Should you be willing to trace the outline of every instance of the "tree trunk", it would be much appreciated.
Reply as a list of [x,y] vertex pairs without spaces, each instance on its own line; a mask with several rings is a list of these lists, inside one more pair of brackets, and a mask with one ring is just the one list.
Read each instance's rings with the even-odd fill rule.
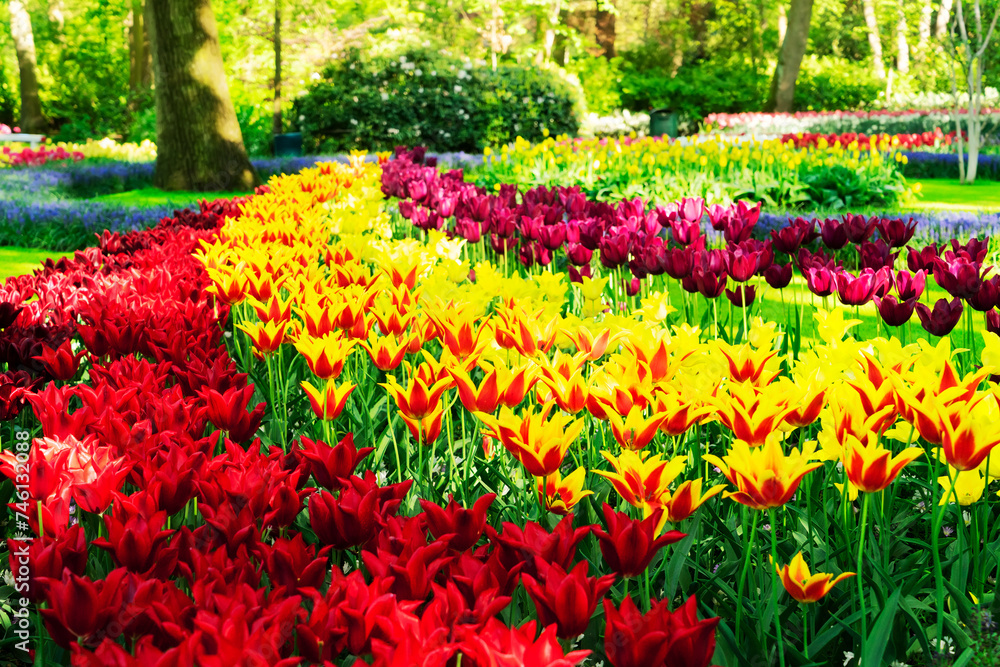
[[132,23],[129,35],[130,57],[130,74],[129,85],[131,96],[129,102],[129,110],[134,113],[138,110],[143,92],[147,91],[151,84],[151,55],[149,47],[148,35],[144,18],[144,0],[132,0]]
[[150,33],[156,82],[155,93],[157,124],[157,158],[153,183],[162,189],[202,191],[251,188],[260,183],[244,148],[241,132],[230,96],[221,54],[216,23],[210,0],[147,0],[145,22]]
[[898,19],[896,28],[897,50],[897,69],[900,74],[907,74],[909,71],[910,60],[907,36],[908,28],[905,13],[904,0],[897,0],[897,5]]
[[281,36],[281,0],[275,0],[274,19],[274,34],[273,38],[274,54],[274,80],[273,103],[273,135],[283,134],[283,128],[281,90],[282,85]]
[[561,0],[552,0],[544,37],[544,60],[549,61],[552,56],[556,33],[555,29],[558,24],[561,12]]
[[874,0],[863,0],[863,11],[867,27],[868,39],[872,53],[873,59],[873,63],[876,75],[881,79],[885,79],[885,70],[881,42],[875,10],[874,4]]
[[[607,58],[615,57],[616,24],[616,17],[613,0],[596,0],[596,26],[595,37],[598,44],[602,50],[602,55]],[[603,9],[611,4],[611,9]]]
[[933,11],[931,0],[922,0],[920,20],[918,26],[918,43],[917,48],[918,58],[922,58],[922,54],[924,54],[927,48],[931,34]]
[[791,112],[793,108],[795,85],[799,72],[802,59],[807,49],[813,4],[813,0],[792,0],[788,16],[788,27],[782,45],[772,82],[766,110],[781,112]]
[[20,126],[24,133],[37,133],[44,132],[46,123],[42,113],[39,92],[36,55],[30,16],[21,0],[9,0],[10,27],[16,51],[19,69],[21,109]]
[[777,26],[778,36],[778,43],[783,44],[787,29],[787,16],[784,4],[780,4],[778,10]]
[[951,16],[951,12],[953,4],[953,0],[941,0],[941,4],[936,18],[935,33],[936,38],[941,39],[946,36]]

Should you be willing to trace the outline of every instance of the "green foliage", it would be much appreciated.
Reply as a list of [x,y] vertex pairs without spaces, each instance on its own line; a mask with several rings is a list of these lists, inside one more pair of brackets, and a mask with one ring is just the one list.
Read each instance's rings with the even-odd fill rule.
[[719,112],[733,113],[758,109],[766,91],[769,80],[766,74],[755,71],[751,64],[743,60],[719,61],[709,60],[682,66],[672,78],[669,72],[669,53],[648,49],[644,49],[636,53],[623,56],[622,70],[621,97],[624,108],[636,111],[665,107],[678,112],[689,124],[696,123],[708,113]]
[[521,136],[532,141],[542,138],[545,130],[553,134],[574,133],[579,127],[571,89],[549,70],[504,64],[496,69],[427,50],[411,50],[392,56],[364,56],[354,49],[327,67],[322,79],[295,103],[293,112],[305,136],[306,150],[324,153],[356,149],[388,149],[400,144],[422,144],[439,151],[477,151],[488,145],[508,143]]
[[869,64],[850,62],[840,58],[809,56],[803,60],[795,91],[795,105],[797,110],[852,110],[866,108],[876,99],[884,84],[878,80]]
[[579,79],[588,112],[597,114],[601,116],[609,115],[622,108],[620,86],[622,75],[620,70],[621,58],[608,59],[601,57],[588,56],[574,60],[566,69]]

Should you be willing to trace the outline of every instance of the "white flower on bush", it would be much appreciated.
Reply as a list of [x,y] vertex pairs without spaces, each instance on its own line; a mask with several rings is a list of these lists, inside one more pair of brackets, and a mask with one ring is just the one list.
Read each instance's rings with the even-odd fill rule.
[[382,101],[388,101],[389,97],[388,93],[383,92],[382,94],[381,92],[381,97]]
[[418,93],[421,94],[424,92],[424,88],[423,87],[419,87],[418,89]]
[[399,58],[399,62],[402,63],[406,63],[407,61],[407,59],[405,55],[401,55]]
[[350,118],[350,123],[355,126],[359,125],[358,124],[358,122],[356,119],[352,118],[351,120]]
[[317,72],[313,72],[310,78],[315,81],[320,79],[321,75]]
[[391,135],[394,135],[399,134],[399,130],[395,128],[388,128],[387,133]]
[[436,70],[432,70],[431,72],[431,76],[436,76],[437,74]]
[[463,89],[461,85],[457,85],[457,83],[454,87],[454,91],[456,94],[460,93]]
[[415,76],[422,76],[422,70],[418,68],[414,72]]

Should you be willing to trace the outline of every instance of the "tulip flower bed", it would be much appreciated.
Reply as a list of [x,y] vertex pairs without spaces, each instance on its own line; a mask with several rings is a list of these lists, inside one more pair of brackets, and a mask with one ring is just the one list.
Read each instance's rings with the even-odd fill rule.
[[[921,133],[940,128],[953,127],[952,110],[948,109],[914,109],[895,111],[886,110],[864,111],[813,111],[790,113],[760,113],[712,114],[704,118],[703,127],[707,133],[714,131],[731,134],[780,135],[787,133],[841,133],[850,132],[870,134],[898,134]],[[981,109],[980,113],[984,124],[984,136],[994,133],[1000,125],[1000,109]]]
[[[907,344],[894,337],[856,339],[849,307],[794,309],[816,320],[815,336],[756,317],[752,306],[727,322],[706,317],[732,277],[742,305],[782,252],[858,299],[876,282],[904,302],[926,275],[879,271],[851,273],[816,245],[808,221],[794,221],[770,240],[751,243],[759,209],[741,203],[707,210],[727,246],[710,249],[701,230],[702,202],[647,209],[644,202],[598,203],[571,189],[480,191],[453,172],[441,174],[416,152],[382,164],[325,165],[273,179],[252,198],[179,213],[150,231],[103,235],[99,246],[4,285],[0,305],[1,415],[12,428],[1,456],[15,515],[7,530],[37,537],[8,543],[15,583],[26,563],[29,606],[9,597],[7,650],[17,651],[16,629],[26,627],[36,659],[83,665],[251,664],[458,665],[676,665],[939,664],[949,656],[967,661],[994,640],[996,503],[989,485],[996,471],[998,338],[987,332],[978,352],[953,353],[949,338]],[[850,217],[824,224],[822,237],[861,263],[905,245],[906,222]],[[984,243],[970,242],[940,253],[914,251],[937,281],[971,304],[984,289]],[[659,257],[699,265],[678,291],[642,266]]]
[[83,153],[67,149],[61,146],[53,148],[43,145],[36,149],[29,147],[17,149],[6,146],[0,148],[0,167],[6,166],[15,167],[23,166],[34,167],[56,162],[71,161],[77,162],[84,159]]
[[839,134],[835,133],[825,134],[808,132],[804,133],[787,133],[782,135],[781,141],[785,143],[791,141],[797,148],[841,146],[851,150],[873,150],[886,151],[924,149],[937,149],[952,150],[956,135],[954,131],[945,133],[937,126],[933,131],[919,133],[890,135],[885,133],[869,135],[850,132]]
[[795,148],[791,141],[709,137],[693,142],[668,141],[660,138],[570,140],[550,138],[534,145],[519,139],[512,147],[502,146],[497,154],[487,148],[485,164],[471,173],[476,183],[488,189],[505,183],[523,186],[578,186],[590,198],[613,202],[637,197],[662,203],[694,195],[722,205],[744,197],[761,201],[769,208],[789,209],[893,206],[904,198],[907,189],[901,172],[902,154],[895,151],[863,150],[841,146]]

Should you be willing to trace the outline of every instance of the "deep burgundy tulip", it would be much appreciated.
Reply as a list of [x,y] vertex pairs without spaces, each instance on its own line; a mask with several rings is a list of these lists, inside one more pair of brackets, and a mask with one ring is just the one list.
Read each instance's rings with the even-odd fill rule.
[[538,230],[538,239],[545,248],[553,251],[561,247],[566,240],[566,225],[561,223],[550,225],[543,225]]
[[614,269],[620,266],[628,260],[629,242],[628,236],[624,234],[616,234],[618,235],[606,236],[601,239],[599,244],[600,254],[600,261],[603,266],[609,269]]
[[848,213],[843,215],[843,228],[848,240],[853,243],[859,244],[868,240],[873,234],[878,219],[875,215],[868,219],[864,215],[858,214],[852,214]]
[[976,237],[972,237],[965,245],[959,243],[957,239],[951,239],[951,245],[953,250],[956,254],[965,256],[971,261],[978,263],[982,263],[987,255],[990,241],[989,237],[980,240]]
[[748,252],[742,248],[738,247],[733,250],[728,250],[726,254],[727,271],[732,278],[738,282],[745,282],[751,279],[757,271],[759,254],[752,252]]
[[681,279],[681,285],[684,290],[689,293],[694,294],[699,292],[698,282],[693,274],[688,274]]
[[423,499],[419,501],[424,513],[429,531],[435,539],[446,543],[449,548],[458,551],[464,551],[472,547],[479,541],[485,527],[489,508],[496,497],[495,493],[481,495],[470,509],[461,508],[452,497],[446,508],[442,508],[438,505]]
[[793,265],[791,261],[783,265],[774,263],[765,270],[764,275],[765,280],[769,286],[775,289],[781,289],[787,286],[791,281],[793,274]]
[[907,271],[900,271],[895,275],[894,282],[895,289],[901,300],[908,300],[912,298],[919,299],[923,294],[925,288],[926,278],[926,274],[922,269],[913,274]]
[[913,297],[902,301],[897,300],[896,296],[892,295],[887,295],[883,297],[874,296],[876,307],[883,321],[889,326],[897,327],[909,321],[912,316],[915,307],[917,303],[917,298]]
[[939,256],[939,251],[936,244],[931,244],[918,251],[912,247],[908,248],[907,257],[907,265],[910,271],[914,273],[921,271],[929,274],[933,269]]
[[754,303],[756,295],[756,287],[749,285],[741,285],[733,289],[726,288],[725,292],[728,299],[735,307],[748,307]]
[[539,231],[543,224],[543,216],[534,217],[526,216],[521,216],[520,221],[517,226],[522,237],[528,240],[535,241],[539,239]]
[[593,274],[590,265],[586,264],[579,269],[576,267],[571,265],[567,267],[570,280],[571,283],[583,284],[583,277],[593,278]]
[[725,271],[715,272],[707,272],[697,268],[692,274],[697,287],[697,291],[707,298],[712,299],[718,298],[722,294],[726,287],[728,276]]
[[994,310],[986,313],[986,330],[994,334],[1000,335],[1000,311]]
[[85,351],[74,354],[72,350],[72,339],[68,339],[55,349],[43,344],[43,351],[41,355],[32,358],[42,362],[50,376],[56,380],[64,381],[72,379],[76,374]]
[[568,572],[557,564],[550,564],[536,556],[536,568],[539,574],[538,578],[526,574],[522,575],[522,581],[527,592],[534,602],[540,622],[544,625],[556,624],[558,638],[565,639],[575,638],[585,632],[600,600],[615,582],[615,574],[601,577],[587,577],[588,563],[585,559]]
[[891,268],[886,267],[874,271],[874,286],[873,295],[880,297],[884,297],[894,287],[894,274]]
[[701,228],[700,221],[689,221],[677,218],[669,222],[672,239],[679,245],[684,246],[688,246],[695,242],[701,234]]
[[879,232],[880,239],[885,240],[890,247],[896,248],[900,248],[906,245],[914,236],[917,224],[912,217],[905,223],[901,218],[891,219],[879,219],[876,223],[876,227]]
[[640,293],[641,285],[641,281],[639,277],[633,277],[626,285],[626,291],[628,296],[634,296]]
[[774,249],[790,255],[795,254],[802,245],[811,241],[815,236],[815,221],[808,221],[800,217],[789,221],[788,225],[776,231],[772,230],[770,234]]
[[978,292],[982,284],[982,280],[980,276],[981,266],[964,256],[958,256],[949,261],[939,258],[933,268],[933,275],[935,282],[952,296],[962,299],[966,299]]
[[836,250],[844,247],[847,243],[848,239],[846,231],[841,221],[829,218],[820,222],[820,230],[822,239],[827,248],[831,250]]
[[0,331],[1,331],[11,326],[23,310],[23,306],[22,308],[11,302],[3,301],[5,302],[0,302]]
[[975,310],[982,312],[987,312],[996,307],[1000,296],[1000,290],[998,290],[997,278],[1000,276],[995,276],[991,280],[983,280],[978,291],[971,295],[966,299],[966,303]]
[[481,227],[480,223],[470,218],[459,218],[456,222],[455,229],[455,233],[469,243],[474,244],[480,242],[482,235]]
[[865,269],[856,277],[843,269],[835,274],[838,296],[842,304],[850,306],[859,306],[865,304],[871,299],[875,289],[875,272],[871,269]]
[[881,239],[874,242],[864,242],[859,246],[860,256],[860,264],[862,268],[869,268],[876,270],[886,267],[892,270],[898,253],[892,253],[890,246]]
[[963,306],[961,298],[955,298],[950,302],[943,298],[934,303],[933,311],[921,302],[916,305],[916,312],[925,330],[936,336],[946,336],[954,329],[961,317],[963,310]]
[[490,245],[494,252],[500,255],[502,255],[517,248],[519,241],[516,237],[504,237],[497,234],[490,234]]
[[807,286],[814,294],[821,297],[825,297],[831,294],[837,287],[835,277],[832,271],[824,267],[811,267],[804,270],[804,276],[806,280]]
[[613,667],[708,667],[715,651],[715,633],[721,618],[698,620],[696,598],[692,596],[674,612],[669,612],[667,600],[653,601],[650,611],[643,615],[629,596],[624,599],[617,610],[610,600],[604,600],[606,622],[605,635],[605,654]]
[[585,247],[579,243],[568,243],[566,250],[567,256],[570,262],[577,266],[583,266],[589,264],[593,255],[593,251]]

